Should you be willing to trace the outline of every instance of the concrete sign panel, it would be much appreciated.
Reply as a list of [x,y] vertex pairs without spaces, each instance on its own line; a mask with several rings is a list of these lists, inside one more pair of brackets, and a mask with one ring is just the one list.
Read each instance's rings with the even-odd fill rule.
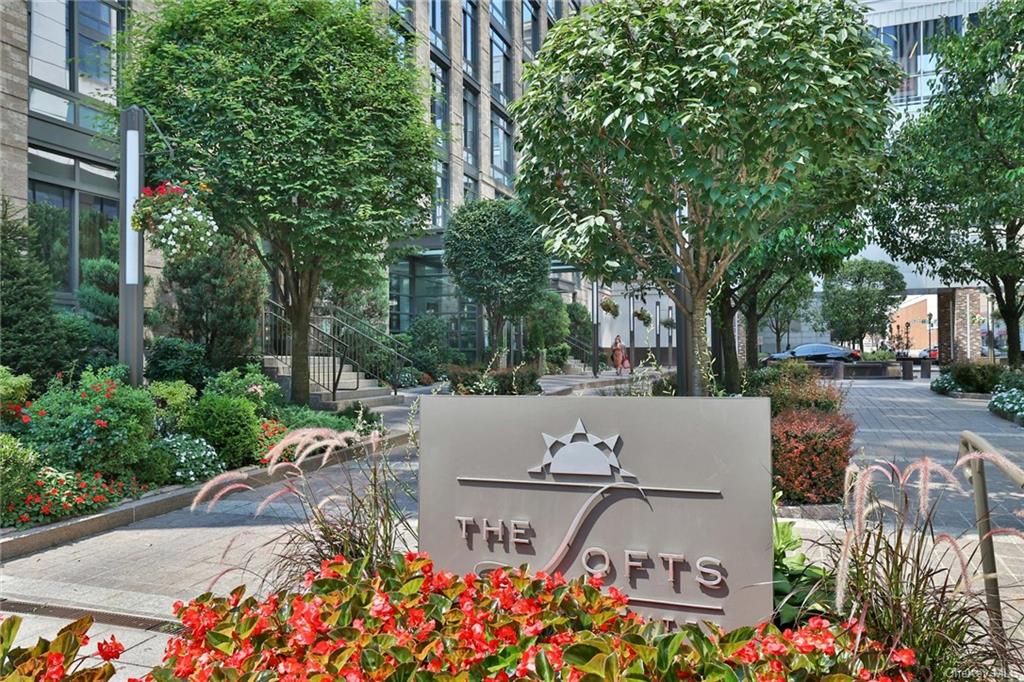
[[438,567],[460,573],[527,564],[532,571],[560,572],[567,576],[603,575],[606,586],[615,586],[630,597],[630,607],[646,616],[681,623],[708,620],[728,628],[756,623],[769,617],[772,609],[772,551],[769,401],[761,398],[704,399],[700,398],[433,396],[421,400],[419,547],[432,555]]

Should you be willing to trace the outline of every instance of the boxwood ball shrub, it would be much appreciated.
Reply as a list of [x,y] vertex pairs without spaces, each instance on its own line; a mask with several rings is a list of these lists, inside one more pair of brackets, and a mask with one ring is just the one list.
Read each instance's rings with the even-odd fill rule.
[[213,447],[220,456],[226,468],[231,469],[258,462],[259,452],[260,420],[252,403],[242,397],[214,394],[208,394],[203,396],[187,415],[182,424],[182,430],[192,435],[203,439]]
[[773,483],[782,493],[782,502],[793,504],[822,504],[840,502],[844,494],[843,486],[846,470],[850,460],[855,429],[853,421],[844,415],[816,410],[797,409],[784,412],[773,419],[771,426]]
[[37,454],[31,449],[21,444],[13,435],[6,433],[0,433],[0,506],[5,506],[10,503],[23,499],[25,495],[36,479],[36,472],[39,467]]
[[32,409],[35,414],[24,430],[21,440],[39,452],[41,463],[63,470],[91,473],[100,472],[106,476],[115,477],[132,474],[135,466],[148,452],[154,429],[155,404],[152,396],[145,390],[133,388],[125,382],[125,368],[120,366],[94,370],[87,367],[78,381],[65,383],[59,378],[52,379],[47,391],[33,403]]

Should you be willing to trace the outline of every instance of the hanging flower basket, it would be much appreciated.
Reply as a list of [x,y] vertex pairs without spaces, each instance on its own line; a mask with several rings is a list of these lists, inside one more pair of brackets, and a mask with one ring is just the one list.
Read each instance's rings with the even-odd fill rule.
[[662,327],[664,328],[675,329],[675,319],[672,317],[663,317],[661,323]]
[[200,183],[197,190],[190,187],[186,181],[179,184],[165,181],[153,188],[145,187],[135,205],[132,217],[132,229],[147,234],[169,262],[182,261],[202,252],[212,246],[214,237],[219,229],[201,199],[201,194],[210,191],[204,183]]
[[640,308],[636,310],[635,309],[634,314],[635,318],[639,321],[646,327],[650,327],[652,323],[652,316],[650,312],[645,308]]
[[600,306],[602,310],[613,318],[617,318],[619,314],[619,306],[612,298],[608,297],[602,300]]

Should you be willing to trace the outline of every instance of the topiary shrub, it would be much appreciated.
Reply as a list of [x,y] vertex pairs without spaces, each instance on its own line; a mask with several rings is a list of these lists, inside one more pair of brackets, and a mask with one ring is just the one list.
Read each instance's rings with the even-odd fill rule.
[[167,450],[157,447],[150,447],[148,451],[134,467],[134,475],[138,481],[156,486],[160,486],[174,481],[174,476],[176,461],[172,453]]
[[797,504],[822,504],[840,502],[843,498],[845,473],[851,456],[855,426],[852,420],[841,414],[805,409],[787,410],[773,418],[771,426],[772,443],[773,483],[781,492],[784,503]]
[[157,428],[162,432],[173,431],[184,417],[196,398],[197,392],[193,386],[182,380],[173,381],[155,381],[149,384],[147,389],[154,399],[156,407]]
[[181,425],[182,430],[192,435],[203,439],[215,449],[228,469],[232,469],[258,462],[259,454],[260,422],[252,403],[244,398],[226,395],[205,394],[187,414]]
[[182,380],[197,388],[202,388],[209,371],[205,361],[205,348],[200,344],[171,337],[158,337],[151,342],[147,351],[145,373],[147,379],[151,381],[167,381]]
[[23,500],[27,492],[33,487],[39,465],[37,453],[21,443],[12,434],[0,433],[0,509],[6,509],[8,505]]
[[943,369],[943,374],[948,374],[960,389],[964,392],[975,393],[992,393],[1002,376],[1005,368],[1001,365],[995,363],[977,362],[954,363]]
[[59,379],[52,380],[46,392],[32,404],[35,415],[25,427],[22,440],[39,452],[41,463],[66,471],[99,472],[108,477],[126,476],[133,473],[135,465],[147,454],[154,431],[155,402],[149,392],[126,385],[126,368],[118,366],[95,370],[87,367],[78,381],[65,383]]
[[265,417],[273,417],[283,402],[283,391],[276,382],[263,373],[258,364],[251,363],[242,368],[236,368],[218,373],[208,378],[203,395],[209,394],[224,395],[242,398],[252,403],[258,415]]

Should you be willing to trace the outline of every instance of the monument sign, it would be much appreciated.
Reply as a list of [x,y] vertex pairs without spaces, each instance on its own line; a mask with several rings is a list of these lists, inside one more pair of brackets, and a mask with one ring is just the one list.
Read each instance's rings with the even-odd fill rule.
[[714,621],[728,628],[758,622],[770,616],[772,605],[772,553],[769,400],[754,398],[708,399],[704,398],[433,396],[422,399],[420,463],[420,548],[430,553],[438,567],[460,573],[527,564],[532,571],[561,572],[566,576],[599,575],[629,596],[630,607],[648,617],[678,622]]

